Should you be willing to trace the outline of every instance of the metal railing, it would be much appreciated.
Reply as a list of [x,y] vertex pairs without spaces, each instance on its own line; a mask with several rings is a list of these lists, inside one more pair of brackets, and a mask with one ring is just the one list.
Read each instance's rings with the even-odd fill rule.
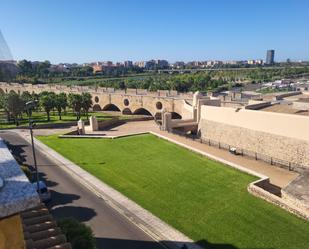
[[252,158],[256,160],[260,160],[275,166],[286,169],[290,171],[294,171],[298,172],[309,168],[304,165],[299,164],[281,159],[268,155],[241,148],[239,148],[236,146],[209,139],[201,138],[197,135],[189,134],[185,134],[182,132],[175,130],[174,129],[171,133],[194,141],[216,147],[220,149],[226,150],[230,150],[232,148],[236,148],[236,151],[238,155],[244,156]]

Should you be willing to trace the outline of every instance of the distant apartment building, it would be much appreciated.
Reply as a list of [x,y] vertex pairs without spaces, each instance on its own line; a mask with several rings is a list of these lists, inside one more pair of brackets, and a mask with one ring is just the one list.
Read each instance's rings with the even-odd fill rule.
[[157,67],[158,68],[163,69],[167,69],[169,66],[169,64],[167,60],[156,60],[155,63]]
[[270,65],[274,64],[274,60],[275,50],[267,50],[266,59],[266,64]]
[[207,61],[206,65],[208,66],[206,67],[212,67],[216,65],[221,65],[224,63],[222,61],[214,60],[210,60],[212,61]]
[[181,69],[185,67],[185,62],[181,61],[177,61],[171,65],[171,67],[177,69]]
[[202,63],[198,61],[193,61],[193,66],[196,67],[200,67]]
[[145,68],[149,70],[154,69],[155,69],[155,60],[149,60],[151,61],[147,61],[145,64]]
[[169,64],[167,60],[150,60],[146,62],[145,67],[146,69],[150,70],[163,69],[167,69],[169,68]]
[[93,71],[94,74],[98,73],[103,72],[103,66],[98,64],[94,64],[96,65],[92,65]]
[[133,67],[133,62],[129,60],[125,61],[124,62],[124,67],[128,68]]
[[224,64],[231,65],[238,65],[239,63],[239,61],[233,60],[228,60],[230,61],[225,61]]
[[121,62],[116,62],[115,65],[117,67],[121,67],[125,66],[125,64]]
[[105,67],[113,67],[114,65],[112,61],[105,61],[98,63]]
[[259,59],[257,60],[247,60],[247,64],[250,65],[262,65],[263,64],[263,60]]
[[133,64],[136,66],[140,68],[145,68],[146,62],[144,61],[137,61]]

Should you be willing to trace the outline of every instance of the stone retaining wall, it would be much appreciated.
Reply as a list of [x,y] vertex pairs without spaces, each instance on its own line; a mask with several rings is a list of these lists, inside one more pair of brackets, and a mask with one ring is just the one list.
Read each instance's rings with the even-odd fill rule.
[[299,171],[309,168],[309,133],[307,132],[309,125],[309,118],[305,116],[279,113],[273,113],[262,111],[249,110],[241,108],[234,108],[207,106],[202,106],[201,111],[201,118],[199,124],[200,135],[203,140],[211,140],[234,147],[247,152],[251,154],[259,154],[259,158],[263,160],[264,156],[270,164],[275,160],[277,165],[282,165]]
[[291,163],[293,167],[309,167],[309,142],[273,134],[249,129],[241,127],[229,125],[208,120],[203,119],[200,123],[200,127],[202,139],[209,139],[230,145],[239,149],[243,149],[285,161]]
[[274,195],[260,187],[256,185],[258,184],[262,184],[263,186],[263,181],[269,181],[269,179],[264,179],[266,180],[259,180],[248,185],[248,191],[253,195],[263,199],[286,210],[289,212],[294,214],[301,218],[306,219],[304,220],[309,220],[309,214],[308,209],[305,208],[305,206],[299,206],[295,205],[294,201],[288,197],[283,198],[277,197],[279,196]]

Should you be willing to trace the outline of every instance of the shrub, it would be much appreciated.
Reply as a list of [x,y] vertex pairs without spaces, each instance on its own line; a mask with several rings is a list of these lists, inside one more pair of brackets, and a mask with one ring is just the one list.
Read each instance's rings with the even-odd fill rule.
[[73,218],[64,218],[59,220],[58,219],[58,224],[62,231],[65,235],[67,239],[71,244],[73,249],[94,249],[96,248],[95,241],[91,228]]

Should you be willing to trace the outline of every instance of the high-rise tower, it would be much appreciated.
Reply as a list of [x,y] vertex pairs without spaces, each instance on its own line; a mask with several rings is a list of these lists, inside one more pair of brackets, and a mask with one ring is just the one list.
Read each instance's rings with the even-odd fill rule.
[[274,64],[274,60],[275,50],[267,50],[266,60],[266,64],[270,65]]

